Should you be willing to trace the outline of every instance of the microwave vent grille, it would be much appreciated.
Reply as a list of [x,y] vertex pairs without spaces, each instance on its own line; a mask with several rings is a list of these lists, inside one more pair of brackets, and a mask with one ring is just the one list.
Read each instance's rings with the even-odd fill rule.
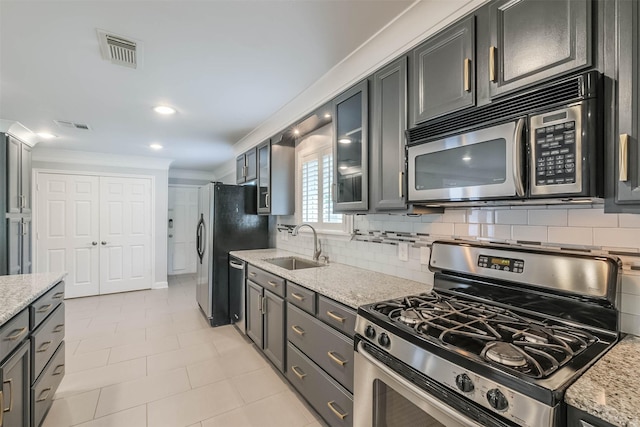
[[571,79],[562,81],[554,85],[550,85],[521,94],[513,96],[503,100],[497,101],[482,107],[469,109],[457,115],[436,119],[408,130],[406,133],[408,145],[415,145],[437,137],[459,132],[486,124],[515,118],[544,107],[552,106],[583,98],[584,90],[584,76],[582,75]]

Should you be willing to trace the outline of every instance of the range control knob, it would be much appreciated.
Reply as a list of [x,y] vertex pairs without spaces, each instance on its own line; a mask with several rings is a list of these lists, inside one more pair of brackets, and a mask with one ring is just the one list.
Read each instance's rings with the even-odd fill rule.
[[379,336],[378,342],[380,345],[384,347],[388,347],[390,344],[390,340],[387,334],[383,333]]
[[368,325],[365,329],[365,334],[367,338],[372,339],[375,337],[376,333],[375,329],[370,325]]
[[463,373],[464,374],[457,375],[456,378],[456,384],[459,390],[460,390],[467,393],[473,391],[474,389],[474,385],[471,379],[468,375]]
[[486,396],[489,403],[491,407],[499,411],[502,411],[507,409],[509,405],[508,400],[500,390],[496,389],[492,389],[487,392]]

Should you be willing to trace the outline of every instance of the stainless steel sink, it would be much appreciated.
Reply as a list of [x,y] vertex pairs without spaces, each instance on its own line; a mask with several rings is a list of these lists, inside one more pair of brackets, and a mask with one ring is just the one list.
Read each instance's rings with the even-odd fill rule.
[[265,259],[265,261],[277,266],[284,268],[288,270],[296,270],[326,266],[326,264],[321,263],[309,260],[299,258],[295,257],[284,257],[280,258]]

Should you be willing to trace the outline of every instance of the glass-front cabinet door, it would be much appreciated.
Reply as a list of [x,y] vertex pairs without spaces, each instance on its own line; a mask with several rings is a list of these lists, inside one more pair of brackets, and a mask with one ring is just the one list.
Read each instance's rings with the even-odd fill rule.
[[257,190],[258,203],[257,207],[258,213],[269,213],[270,211],[270,153],[271,149],[270,140],[266,140],[257,147],[258,165],[258,192]]
[[334,181],[332,191],[334,206],[334,212],[357,211],[367,211],[368,205],[368,81],[363,81],[337,97],[334,101],[334,119],[333,123],[334,135]]

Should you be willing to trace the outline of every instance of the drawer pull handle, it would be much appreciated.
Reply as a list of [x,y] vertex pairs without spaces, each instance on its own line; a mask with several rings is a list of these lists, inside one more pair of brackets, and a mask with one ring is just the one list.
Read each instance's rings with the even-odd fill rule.
[[[2,390],[0,390],[0,409],[3,409],[4,407],[4,395]],[[3,423],[4,411],[2,410],[0,410],[0,427],[2,427]]]
[[301,380],[305,377],[306,377],[306,374],[304,373],[300,373],[299,368],[298,366],[292,366],[291,369],[294,374]]
[[4,384],[8,384],[9,386],[10,398],[9,402],[9,406],[6,410],[3,403],[2,407],[2,412],[11,412],[13,408],[14,395],[13,388],[13,379],[9,379],[9,380],[4,381]]
[[335,401],[331,401],[326,403],[329,408],[339,419],[344,420],[348,415],[348,413],[343,413],[336,409],[334,405],[335,405]]
[[621,134],[619,137],[619,157],[618,161],[619,165],[619,181],[624,182],[628,180],[628,152],[629,134]]
[[64,324],[58,324],[55,329],[52,330],[53,333],[58,333],[64,330]]
[[58,292],[54,294],[52,298],[55,299],[62,299],[64,295],[64,292]]
[[51,345],[51,341],[47,341],[42,344],[37,351],[37,353],[46,352],[50,346]]
[[344,366],[348,361],[343,360],[339,358],[331,351],[330,351],[326,353],[332,361],[341,366]]
[[471,83],[470,79],[471,73],[471,59],[467,58],[465,58],[463,64],[463,81],[464,91],[469,92],[471,91]]
[[291,296],[294,298],[299,301],[303,301],[305,298],[305,297],[297,293],[293,292],[292,291]]
[[14,331],[16,332],[12,335],[5,337],[4,339],[8,341],[16,341],[26,333],[28,329],[27,327],[24,327]]
[[52,375],[57,376],[55,375],[60,375],[64,370],[64,364],[60,364],[62,365],[58,365],[53,372]]
[[306,333],[305,332],[303,329],[296,325],[292,325],[291,328],[294,332],[301,336],[302,336]]
[[279,284],[276,282],[270,281],[266,282],[273,287],[277,287]]
[[256,277],[257,275],[258,274],[254,272],[250,272],[249,275],[251,277]]
[[496,53],[497,49],[494,45],[490,47],[489,58],[489,67],[490,81],[492,82],[496,82],[497,78],[496,65]]
[[[48,397],[50,393],[51,389],[51,387],[50,387],[43,389],[38,398],[36,401],[37,402],[45,401]],[[44,398],[43,396],[44,394]]]
[[326,313],[328,316],[337,321],[341,323],[344,323],[346,320],[346,318],[338,315],[329,310]]
[[45,313],[50,310],[50,309],[52,306],[52,304],[48,304],[43,306],[42,306],[35,312],[40,313]]

